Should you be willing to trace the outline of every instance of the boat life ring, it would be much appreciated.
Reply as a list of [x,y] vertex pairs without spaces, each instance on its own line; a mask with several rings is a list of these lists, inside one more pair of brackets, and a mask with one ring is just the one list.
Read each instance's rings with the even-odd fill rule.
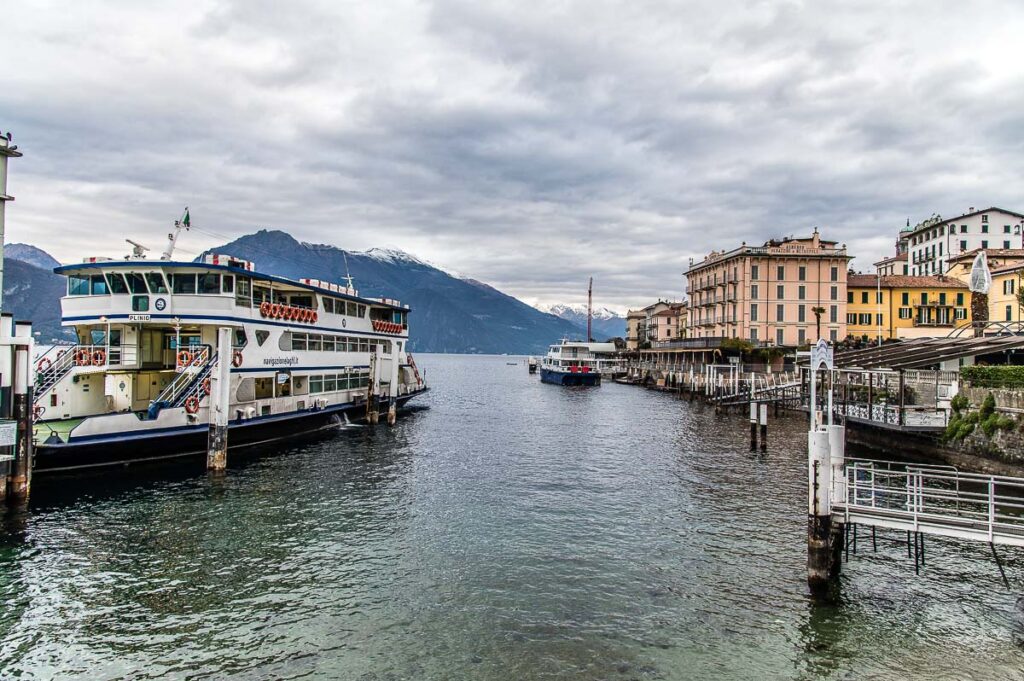
[[75,351],[75,361],[78,366],[85,366],[89,364],[91,359],[89,350],[83,348]]
[[302,317],[301,321],[307,323],[309,322],[311,318],[312,310],[307,309],[303,311]]
[[263,301],[260,305],[259,309],[262,316],[266,317],[270,314],[271,304],[267,301]]
[[33,420],[38,420],[42,417],[45,412],[45,407],[42,405],[36,405],[33,409]]
[[243,353],[239,350],[235,350],[232,354],[232,358],[231,363],[233,367],[237,368],[241,366],[243,362]]
[[186,413],[193,414],[197,413],[200,407],[200,402],[199,398],[195,395],[190,395],[186,400],[184,406]]
[[192,355],[189,351],[185,350],[180,350],[177,355],[177,361],[180,366],[188,366],[192,361]]
[[311,323],[316,323],[318,319],[318,315],[316,311],[312,311],[311,319]]
[[42,373],[49,369],[52,365],[52,362],[48,358],[44,357],[39,360],[37,364],[37,372]]
[[208,377],[203,380],[201,386],[203,391],[206,395],[210,395],[212,387],[211,384],[211,379]]
[[96,349],[92,354],[92,362],[94,366],[103,366],[106,362],[106,355],[105,351],[101,349]]
[[272,303],[270,307],[270,316],[273,318],[277,318],[281,316],[281,305],[276,303]]
[[297,319],[299,311],[298,309],[293,307],[288,307],[288,319],[293,320]]

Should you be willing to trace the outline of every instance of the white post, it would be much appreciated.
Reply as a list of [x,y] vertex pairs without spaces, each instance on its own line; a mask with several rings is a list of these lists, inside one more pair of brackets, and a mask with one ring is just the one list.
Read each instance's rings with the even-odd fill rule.
[[829,454],[831,469],[831,489],[830,506],[833,501],[846,502],[845,450],[845,427],[829,424],[828,429]]
[[211,384],[211,392],[209,398],[209,429],[207,463],[207,468],[211,470],[224,470],[226,466],[228,439],[228,428],[230,404],[230,376],[232,349],[232,338],[233,330],[229,327],[220,327],[218,331],[217,362],[210,374]]
[[395,425],[397,417],[397,400],[399,389],[398,383],[399,369],[399,359],[400,355],[399,348],[399,341],[395,340],[392,344],[392,358],[390,375],[389,396],[389,403],[387,419],[389,425]]

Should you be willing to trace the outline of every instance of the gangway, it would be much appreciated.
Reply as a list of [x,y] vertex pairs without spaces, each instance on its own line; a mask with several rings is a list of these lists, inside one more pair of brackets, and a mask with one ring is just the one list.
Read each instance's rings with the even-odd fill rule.
[[968,473],[944,466],[902,465],[863,460],[848,460],[842,477],[832,483],[832,518],[838,522],[995,544],[1024,547],[1024,478]]
[[181,371],[150,404],[148,411],[149,418],[155,418],[162,409],[186,406],[190,398],[196,398],[196,406],[209,394],[209,379],[218,359],[218,353],[212,353],[208,347],[203,346],[192,355],[187,365],[183,366]]

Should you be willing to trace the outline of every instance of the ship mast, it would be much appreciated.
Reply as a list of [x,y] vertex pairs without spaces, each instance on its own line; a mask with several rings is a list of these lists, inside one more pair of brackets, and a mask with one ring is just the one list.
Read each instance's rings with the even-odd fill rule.
[[184,214],[181,220],[175,220],[174,231],[168,234],[168,244],[166,249],[162,255],[160,260],[170,261],[172,257],[180,231],[183,227],[187,232],[190,228],[190,216],[188,207],[186,207]]
[[592,289],[593,281],[592,277],[589,279],[588,290],[587,321],[587,343],[592,342]]

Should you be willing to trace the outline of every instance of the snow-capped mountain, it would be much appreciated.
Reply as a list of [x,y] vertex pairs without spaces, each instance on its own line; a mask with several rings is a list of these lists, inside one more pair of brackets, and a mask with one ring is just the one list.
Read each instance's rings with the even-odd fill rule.
[[[615,337],[625,337],[626,329],[625,318],[618,313],[605,307],[594,307],[592,314],[592,324],[593,336],[598,340]],[[587,321],[587,306],[583,304],[558,304],[546,306],[538,306],[539,310],[566,320],[585,330]]]

